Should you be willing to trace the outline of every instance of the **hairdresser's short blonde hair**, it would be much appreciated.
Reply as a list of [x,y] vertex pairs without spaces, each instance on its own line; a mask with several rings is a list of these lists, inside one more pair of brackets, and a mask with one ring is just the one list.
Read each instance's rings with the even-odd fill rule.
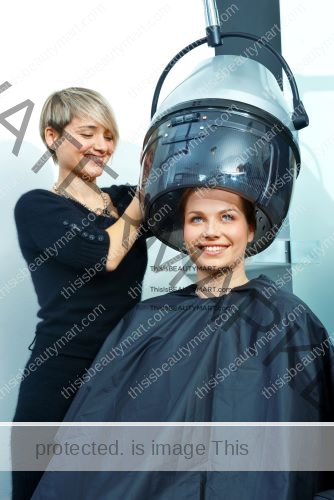
[[119,139],[119,132],[113,110],[107,100],[98,92],[88,89],[80,87],[71,87],[63,90],[54,92],[48,97],[43,106],[40,117],[39,125],[40,135],[44,144],[51,153],[54,162],[58,163],[55,150],[50,149],[45,139],[45,128],[51,125],[50,121],[57,123],[62,130],[76,117],[81,118],[92,118],[111,132],[113,137],[114,145],[115,149]]

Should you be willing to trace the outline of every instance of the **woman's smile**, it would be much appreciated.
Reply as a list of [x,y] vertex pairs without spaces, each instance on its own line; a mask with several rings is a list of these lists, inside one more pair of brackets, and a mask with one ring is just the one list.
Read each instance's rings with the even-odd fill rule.
[[84,156],[92,161],[100,167],[103,168],[105,165],[104,160],[107,158],[105,157],[100,157],[95,155],[89,154],[88,154]]
[[222,254],[228,249],[230,245],[214,244],[201,244],[203,245],[198,245],[198,249],[202,250],[202,255],[218,255]]

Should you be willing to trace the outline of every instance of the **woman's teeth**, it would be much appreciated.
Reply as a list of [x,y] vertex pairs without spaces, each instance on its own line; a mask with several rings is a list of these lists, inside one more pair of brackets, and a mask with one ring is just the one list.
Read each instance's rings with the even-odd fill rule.
[[224,246],[205,246],[200,248],[205,252],[203,253],[219,253],[226,249],[228,247]]

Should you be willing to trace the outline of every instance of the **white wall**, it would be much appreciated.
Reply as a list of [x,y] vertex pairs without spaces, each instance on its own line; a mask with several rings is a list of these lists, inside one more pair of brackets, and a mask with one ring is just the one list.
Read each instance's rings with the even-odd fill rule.
[[310,126],[300,132],[300,142],[302,161],[302,169],[296,184],[291,210],[302,207],[300,214],[291,224],[291,237],[301,249],[301,241],[315,242],[302,253],[310,260],[316,255],[319,254],[319,263],[306,266],[296,271],[293,283],[294,293],[302,298],[320,318],[331,334],[334,330],[334,318],[332,314],[332,308],[334,292],[334,177],[333,161],[334,141],[333,115],[334,103],[334,29],[332,21],[334,9],[330,1],[315,2],[295,0],[291,2],[281,2],[281,14],[287,25],[282,24],[283,35],[282,40],[282,51],[295,75],[301,96],[310,118]]

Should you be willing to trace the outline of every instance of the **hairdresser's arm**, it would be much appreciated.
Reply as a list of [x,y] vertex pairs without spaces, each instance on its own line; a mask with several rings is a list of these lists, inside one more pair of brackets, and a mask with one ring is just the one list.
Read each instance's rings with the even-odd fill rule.
[[114,271],[132,247],[139,235],[142,221],[142,215],[139,200],[137,194],[138,190],[133,199],[121,217],[116,222],[106,229],[109,235],[110,242],[106,266],[106,271]]

